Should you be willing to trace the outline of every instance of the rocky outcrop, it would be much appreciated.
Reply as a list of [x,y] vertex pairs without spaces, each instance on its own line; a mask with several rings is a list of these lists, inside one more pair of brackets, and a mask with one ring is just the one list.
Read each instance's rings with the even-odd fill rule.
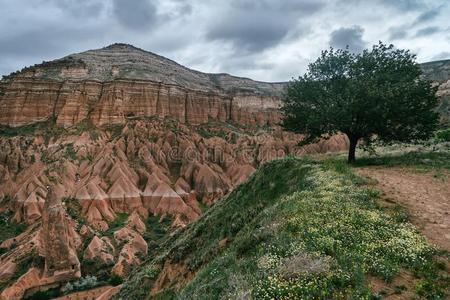
[[62,281],[67,281],[81,276],[80,265],[76,252],[76,248],[80,244],[78,235],[73,229],[66,216],[66,212],[62,204],[61,198],[56,195],[52,188],[49,188],[44,207],[42,232],[41,232],[44,243],[44,253],[45,261],[44,276],[49,277],[53,276]]
[[117,79],[111,82],[102,83],[93,81],[69,81],[59,82],[51,80],[38,80],[31,78],[18,77],[11,79],[4,89],[4,95],[0,97],[0,124],[12,126],[19,126],[55,118],[57,124],[66,127],[75,125],[83,121],[89,121],[98,126],[116,124],[124,124],[127,119],[139,117],[171,117],[181,122],[196,125],[206,123],[210,120],[229,121],[244,125],[271,125],[279,121],[280,114],[277,109],[279,105],[279,99],[272,96],[249,93],[225,93],[219,90],[209,92],[192,90],[179,86],[140,80],[127,80]]

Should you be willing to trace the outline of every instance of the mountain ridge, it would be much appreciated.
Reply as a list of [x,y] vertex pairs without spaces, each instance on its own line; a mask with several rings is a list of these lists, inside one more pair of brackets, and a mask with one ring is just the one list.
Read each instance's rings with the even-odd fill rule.
[[7,75],[7,79],[18,75],[38,79],[51,79],[59,81],[68,80],[92,80],[104,82],[112,81],[117,79],[147,80],[169,84],[174,84],[195,90],[211,91],[218,90],[229,92],[238,86],[242,89],[246,89],[250,91],[279,96],[286,82],[271,82],[257,81],[249,78],[235,76],[225,73],[207,73],[192,69],[182,65],[173,60],[149,51],[125,43],[116,43],[105,47],[67,55],[61,58],[35,65]]

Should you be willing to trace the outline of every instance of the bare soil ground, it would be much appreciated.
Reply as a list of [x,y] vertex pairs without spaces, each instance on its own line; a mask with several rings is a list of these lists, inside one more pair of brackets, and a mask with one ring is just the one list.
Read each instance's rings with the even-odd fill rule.
[[380,167],[365,167],[356,169],[357,173],[369,178],[374,179],[374,183],[377,188],[382,191],[382,195],[381,199],[387,203],[398,204],[405,208],[409,214],[410,220],[426,237],[431,243],[436,245],[439,249],[450,251],[450,172],[445,170],[438,173],[428,172],[418,172],[410,168],[390,167],[392,168]]
[[[394,207],[398,205],[405,209],[408,214],[409,220],[422,232],[429,242],[435,245],[442,250],[450,251],[450,171],[428,172],[420,172],[411,168],[392,167],[388,168],[384,167],[365,167],[355,169],[357,173],[370,179],[369,184],[373,185],[382,192],[380,204],[386,207]],[[409,299],[413,298],[413,292],[418,280],[408,272],[403,270],[389,284],[378,278],[372,277],[368,279],[368,282],[374,292],[383,293],[383,299]],[[448,260],[441,257],[448,270],[450,264]]]

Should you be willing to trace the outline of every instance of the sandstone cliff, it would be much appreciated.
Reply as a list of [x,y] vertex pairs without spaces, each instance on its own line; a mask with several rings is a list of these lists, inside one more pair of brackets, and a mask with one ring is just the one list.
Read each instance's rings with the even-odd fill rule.
[[126,118],[147,116],[172,117],[184,123],[195,124],[207,123],[211,119],[236,122],[245,125],[271,125],[279,121],[279,98],[283,89],[284,84],[258,82],[225,74],[208,74],[188,69],[170,60],[152,53],[125,44],[115,44],[105,48],[71,55],[61,59],[30,67],[6,77],[0,87],[0,125],[20,126],[56,117],[58,125],[71,126],[85,120],[90,120],[96,125],[124,123]]

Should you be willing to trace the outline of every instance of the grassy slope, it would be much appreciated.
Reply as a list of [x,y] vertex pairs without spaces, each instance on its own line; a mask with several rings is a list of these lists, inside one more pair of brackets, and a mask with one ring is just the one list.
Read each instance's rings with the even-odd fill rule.
[[[305,159],[287,158],[270,162],[263,166],[246,182],[206,212],[203,217],[183,230],[178,231],[161,245],[162,252],[154,253],[142,267],[134,273],[116,297],[126,299],[148,299],[150,290],[165,262],[185,264],[195,275],[189,283],[174,283],[158,294],[158,298],[204,299],[235,298],[251,294],[256,299],[285,298],[322,298],[375,297],[367,286],[367,275],[376,276],[389,281],[401,270],[408,270],[418,278],[415,292],[424,297],[440,297],[447,282],[439,276],[441,266],[434,259],[435,252],[418,232],[400,216],[382,211],[376,204],[377,193],[364,187],[362,179],[353,174],[345,164],[330,160],[320,163]],[[228,238],[226,247],[221,248],[218,241]]]

